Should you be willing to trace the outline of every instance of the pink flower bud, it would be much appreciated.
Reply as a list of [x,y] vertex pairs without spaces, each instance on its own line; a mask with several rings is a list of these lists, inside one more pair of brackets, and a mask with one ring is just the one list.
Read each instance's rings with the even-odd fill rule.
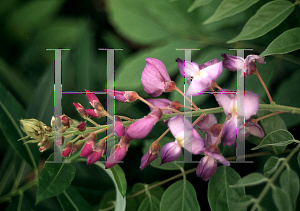
[[241,57],[240,57],[229,55],[225,53],[226,54],[222,54],[220,55],[224,58],[222,62],[223,63],[223,67],[228,70],[231,71],[235,72],[241,70],[243,70],[244,66],[244,62],[245,60]]
[[124,135],[125,134],[125,130],[121,120],[118,116],[115,116],[114,133],[115,131],[116,136],[120,137]]
[[106,115],[106,113],[102,111],[102,112],[99,111],[95,109],[86,109],[86,113],[90,116],[96,118],[100,118]]
[[96,162],[101,158],[103,154],[105,149],[105,145],[106,143],[105,139],[101,139],[103,140],[100,140],[96,147],[96,149],[90,154],[89,155],[87,159],[87,165],[92,164]]
[[96,135],[95,133],[91,133],[88,138],[84,146],[81,151],[80,156],[82,157],[86,157],[93,152],[93,151],[95,147]]
[[81,104],[77,103],[73,103],[78,112],[81,116],[81,117],[85,119],[89,117],[88,116],[84,108]]
[[134,102],[137,98],[138,94],[134,91],[118,91],[106,89],[105,90],[107,93],[109,95],[118,101],[123,102]]
[[162,111],[158,108],[157,108],[152,111],[145,117],[135,122],[129,126],[126,132],[126,136],[131,139],[141,139],[146,137],[150,132],[157,121],[159,121],[162,115]]
[[126,154],[131,140],[127,137],[125,135],[121,137],[119,142],[113,152],[108,159],[105,164],[105,169],[111,168],[124,158]]
[[172,92],[175,88],[175,83],[171,80],[166,68],[164,64],[160,60],[152,58],[146,58],[146,65],[143,71],[141,78],[142,84],[145,91],[151,96],[156,97],[160,95],[164,92]]
[[181,153],[181,145],[175,140],[174,142],[170,142],[164,145],[161,152],[161,165],[165,163],[174,161],[180,157]]
[[208,181],[212,175],[216,172],[217,167],[217,163],[215,159],[209,156],[204,156],[201,160],[197,167],[196,172],[197,176],[202,178],[204,181]]
[[76,152],[82,147],[83,143],[83,141],[79,141],[77,142],[74,144],[73,144],[72,148],[71,153],[75,153]]
[[63,157],[68,157],[70,154],[72,149],[73,143],[72,142],[68,142],[66,146],[64,148],[62,154]]
[[142,171],[146,166],[147,166],[154,160],[158,157],[158,153],[160,152],[160,145],[158,143],[154,142],[153,142],[148,150],[146,154],[144,154],[141,160],[141,163],[140,167]]
[[58,116],[61,120],[61,123],[68,128],[70,127],[70,118],[69,117],[65,115],[60,115],[62,116],[57,115],[57,118]]
[[92,106],[93,107],[97,110],[101,112],[101,111],[105,110],[104,109],[98,98],[97,99],[96,95],[91,92],[87,90],[85,90],[86,92],[86,97],[87,97],[89,101]]
[[86,123],[84,122],[79,122],[78,126],[77,124],[77,129],[80,131],[85,131],[86,129]]

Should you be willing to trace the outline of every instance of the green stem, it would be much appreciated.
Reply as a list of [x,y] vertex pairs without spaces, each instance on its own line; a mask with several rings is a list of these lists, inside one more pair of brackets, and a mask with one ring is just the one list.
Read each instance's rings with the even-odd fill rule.
[[298,144],[283,161],[276,172],[270,179],[260,194],[251,210],[252,211],[254,211],[257,207],[258,209],[259,204],[265,196],[270,188],[271,188],[274,182],[281,173],[281,172],[287,164],[288,162],[291,158],[300,148],[300,144]]

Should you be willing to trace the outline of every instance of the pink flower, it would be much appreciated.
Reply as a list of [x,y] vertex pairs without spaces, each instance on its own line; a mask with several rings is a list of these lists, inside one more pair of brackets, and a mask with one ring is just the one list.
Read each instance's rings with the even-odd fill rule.
[[63,149],[62,156],[64,157],[68,157],[70,154],[72,149],[73,143],[72,142],[68,142],[67,144]]
[[87,90],[85,90],[86,92],[86,97],[87,97],[89,101],[92,106],[93,107],[97,110],[101,112],[101,111],[105,110],[104,109],[98,98],[97,99],[96,95],[91,92]]
[[87,140],[84,146],[81,151],[80,156],[82,157],[86,157],[92,153],[95,147],[96,138],[96,134],[95,133],[91,133],[87,139]]
[[[248,55],[245,60],[244,67],[244,72],[246,77],[248,77],[248,75],[251,75],[255,73],[256,70],[257,72],[257,68],[255,62],[255,61],[261,64],[266,64],[264,60],[264,57],[261,57],[257,55]],[[241,77],[242,76],[244,76],[242,71]]]
[[212,82],[216,80],[220,75],[222,72],[222,62],[218,62],[217,59],[214,59],[209,61],[204,64],[200,65],[194,62],[187,62],[178,58],[176,60],[178,63],[179,70],[182,76],[185,77],[193,77],[192,81],[186,93],[186,95],[198,96],[200,95],[210,87]]
[[212,157],[208,156],[204,156],[201,160],[197,167],[196,172],[197,176],[202,178],[204,181],[208,181],[212,175],[216,172],[217,168],[217,164],[216,160]]
[[83,106],[79,103],[73,103],[78,112],[81,116],[81,117],[85,119],[89,117],[88,116]]
[[87,162],[88,166],[90,164],[92,164],[98,161],[102,156],[104,152],[106,143],[105,139],[101,139],[97,145],[94,151],[88,155]]
[[114,130],[113,128],[115,135],[116,133],[116,136],[120,137],[124,135],[125,134],[125,130],[121,120],[118,116],[115,116]]
[[135,122],[129,126],[126,132],[126,136],[130,139],[141,139],[146,137],[150,132],[155,124],[155,123],[159,121],[162,115],[162,111],[158,108],[157,108],[152,111],[145,117]]
[[103,112],[101,112],[95,109],[86,109],[86,113],[90,116],[96,118],[100,118],[106,115],[105,112],[101,111]]
[[146,65],[142,73],[141,80],[144,89],[150,96],[155,97],[156,97],[160,95],[164,92],[169,92],[173,91],[175,87],[175,83],[171,80],[166,68],[164,64],[160,60],[152,58],[146,58]]
[[77,124],[77,129],[80,131],[85,131],[86,129],[86,123],[84,122],[79,122],[78,126]]
[[[181,104],[177,101],[171,102],[170,100],[163,98],[159,98],[155,99],[145,99],[154,106],[158,108],[171,108],[177,110],[181,109],[180,108],[179,105]],[[165,114],[169,114],[174,112],[167,110],[166,110],[161,111]],[[152,112],[153,108],[149,106],[149,107]]]
[[123,102],[134,102],[137,98],[138,94],[134,91],[118,91],[106,89],[105,90],[107,93],[109,95],[118,101]]

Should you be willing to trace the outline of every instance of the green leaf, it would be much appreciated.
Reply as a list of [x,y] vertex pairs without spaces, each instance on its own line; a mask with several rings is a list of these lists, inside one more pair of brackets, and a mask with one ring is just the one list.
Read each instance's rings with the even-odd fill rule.
[[266,147],[271,146],[285,146],[295,141],[293,135],[289,132],[286,130],[281,129],[279,130],[273,131],[273,132],[267,135],[257,147],[252,148],[252,150],[257,150],[257,149]]
[[272,197],[275,204],[279,211],[292,211],[292,204],[290,199],[288,195],[284,190],[277,187],[275,187],[272,191]]
[[[119,189],[113,173],[111,169],[105,169],[105,165],[104,164],[100,162],[96,162],[95,165],[96,165],[104,170],[110,177],[114,183],[116,191],[116,195],[115,210],[118,211],[124,211],[126,207],[126,197],[123,197]],[[84,159],[80,161],[82,161],[86,162],[86,159]]]
[[265,164],[264,167],[263,172],[264,170],[264,174],[267,178],[268,177],[273,173],[275,172],[278,167],[280,163],[280,159],[277,157],[272,156],[272,157],[269,158]]
[[[161,161],[161,154],[159,151],[159,154],[157,158],[149,164],[152,166],[152,167],[160,169],[169,170],[180,170],[179,167],[183,167],[184,165],[184,163],[176,163],[176,161],[180,161],[182,161],[184,160],[183,156],[183,152],[177,160],[172,162],[170,162],[160,165]],[[157,139],[152,139],[154,140],[148,140],[144,142],[144,146],[142,151],[144,155],[145,154],[152,143],[152,142],[156,140]],[[161,149],[166,143],[174,141],[174,138],[171,138],[166,136],[160,140]]]
[[[288,78],[282,80],[282,82],[277,87],[277,91],[273,97],[273,100],[279,105],[286,105],[294,107],[300,107],[300,91],[298,83],[300,78],[300,70],[298,69],[294,71]],[[280,115],[286,124],[287,128],[292,127],[298,125],[300,122],[300,118],[295,118],[295,114],[285,114],[285,113]]]
[[294,6],[291,2],[283,0],[275,0],[277,1],[272,1],[267,3],[260,8],[256,13],[255,15],[250,18],[243,28],[241,32],[238,36],[227,42],[228,43],[232,43],[241,40],[248,40],[256,38],[261,36],[265,34],[280,24],[283,20],[287,18],[290,13],[294,10]]
[[258,2],[258,0],[223,0],[213,15],[204,22],[203,24],[206,24],[221,20],[227,17],[230,17],[247,9],[254,4]]
[[[154,188],[149,190],[148,191],[151,195],[155,197],[159,200],[160,200],[164,192],[164,189],[160,186],[158,186]],[[148,185],[148,184],[139,183],[135,183],[133,187],[132,188],[132,194],[136,193],[142,190],[146,189],[146,187],[148,187],[158,183],[159,182],[155,182]],[[140,204],[144,199],[148,197],[147,191],[144,192],[144,193],[139,195],[135,197]]]
[[115,181],[120,192],[123,197],[125,197],[126,194],[127,184],[126,180],[125,175],[121,167],[118,164],[116,165],[111,168],[110,168],[113,174]]
[[92,211],[92,209],[88,202],[76,191],[76,189],[69,187],[59,195],[57,197],[60,204],[63,210],[64,211],[75,211],[73,210],[80,211]]
[[294,209],[296,208],[296,204],[299,192],[299,178],[296,172],[295,173],[292,169],[288,168],[281,174],[280,179],[280,185],[284,191],[288,194],[292,202]]
[[160,206],[160,203],[158,199],[153,196],[149,196],[151,197],[148,197],[144,199],[139,207],[138,211],[158,211]]
[[269,180],[263,176],[265,175],[258,173],[252,173],[248,175],[247,175],[239,180],[238,180],[236,184],[229,186],[232,187],[238,187],[251,186],[260,184]]
[[[38,189],[36,203],[38,203],[44,199],[59,195],[61,193],[67,188],[69,187],[71,183],[74,178],[76,169],[72,164],[62,163],[45,163],[44,167],[43,168],[40,173],[38,180]],[[48,161],[53,161],[54,157],[54,154],[51,154],[47,160]]]
[[211,177],[209,181],[207,195],[208,195],[208,199],[211,210],[212,211],[218,211],[222,210],[235,211],[235,206],[236,202],[238,202],[241,197],[245,195],[245,191],[244,187],[232,188],[231,189],[230,185],[233,185],[241,178],[237,172],[233,169],[229,167],[221,166],[222,167],[218,167],[216,173]]
[[298,36],[300,32],[300,27],[296,28],[295,28],[288,30],[287,30],[280,35],[276,38],[268,45],[267,49],[263,52],[262,52],[260,56],[266,56],[276,54],[285,54],[299,49],[300,47],[300,37]]
[[10,203],[5,210],[6,211],[31,211],[33,206],[32,205],[26,196],[22,193],[17,197],[14,198]]
[[181,180],[174,183],[170,186],[169,186],[162,197],[160,207],[160,211],[200,211],[199,203],[198,202],[196,193],[191,183],[186,180]]
[[204,6],[211,3],[213,1],[211,0],[194,0],[193,4],[188,8],[187,12],[189,13],[198,8],[202,6]]
[[0,128],[2,131],[4,136],[13,148],[29,165],[35,169],[37,169],[37,165],[39,158],[39,153],[37,145],[24,145],[25,140],[19,141],[17,140],[23,137],[23,135],[20,128],[20,124],[19,120],[23,118],[26,119],[27,115],[22,107],[9,91],[4,88],[0,82]]
[[247,210],[247,207],[251,205],[253,202],[254,204],[255,199],[250,195],[244,195],[246,196],[242,196],[239,201],[239,202],[236,203],[235,207],[236,211],[245,210]]

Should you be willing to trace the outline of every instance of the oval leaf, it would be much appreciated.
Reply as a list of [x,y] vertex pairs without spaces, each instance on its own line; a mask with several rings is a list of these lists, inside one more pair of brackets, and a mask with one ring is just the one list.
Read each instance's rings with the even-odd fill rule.
[[23,137],[20,127],[19,119],[24,118],[28,118],[24,110],[17,100],[13,96],[10,92],[3,87],[1,83],[0,84],[0,128],[2,131],[4,136],[16,152],[32,167],[36,169],[39,158],[39,153],[38,149],[35,145],[29,144],[24,145],[25,140],[19,141],[17,140]]
[[238,187],[251,186],[260,184],[267,181],[268,180],[264,177],[265,176],[259,173],[252,173],[248,175],[247,175],[239,180],[237,182],[235,185],[231,185],[230,187]]
[[284,190],[277,187],[275,187],[272,191],[272,197],[275,204],[279,211],[291,211],[292,209],[292,204],[290,199],[288,195]]
[[200,211],[199,203],[198,202],[196,193],[191,183],[185,180],[180,180],[171,185],[165,192],[161,200],[160,211]]
[[269,44],[267,48],[260,56],[266,56],[276,54],[283,54],[291,52],[299,49],[300,47],[300,39],[299,35],[300,31],[300,27],[296,28],[294,28],[286,31],[284,32],[276,38]]
[[70,187],[64,191],[59,195],[57,197],[60,204],[63,210],[64,211],[75,211],[73,210],[80,211],[92,211],[92,209],[88,202],[76,191],[76,189]]
[[[76,169],[72,164],[66,163],[45,163],[44,167],[43,168],[40,173],[38,180],[38,189],[36,203],[38,203],[43,200],[60,194],[61,193],[67,188],[69,187],[71,183],[74,178]],[[54,157],[54,154],[51,154],[47,160],[48,161],[53,161]]]
[[280,179],[280,185],[284,191],[285,190],[287,192],[292,202],[294,209],[296,208],[296,204],[299,192],[299,178],[298,176],[292,169],[288,168],[281,174]]
[[125,197],[126,194],[127,184],[126,180],[125,175],[121,167],[118,164],[116,165],[111,168],[110,168],[112,172],[116,183],[119,190],[123,197]]
[[189,13],[198,8],[202,6],[204,6],[211,3],[213,1],[211,0],[195,0],[192,5],[188,8],[187,12]]
[[263,172],[264,170],[264,174],[267,178],[268,177],[274,172],[275,172],[278,167],[280,163],[280,162],[279,158],[273,156],[269,158],[265,164],[264,167]]
[[213,22],[224,19],[224,18],[232,16],[243,11],[247,9],[258,1],[259,0],[224,0],[219,6],[213,15],[202,24],[206,24],[211,23]]
[[160,206],[160,203],[158,199],[153,196],[151,196],[149,197],[144,199],[139,207],[138,211],[158,211]]
[[266,147],[271,146],[284,146],[294,142],[294,138],[291,133],[286,130],[284,130],[280,129],[280,130],[275,131],[267,135],[257,147],[252,148],[252,150],[257,150],[257,149]]
[[220,166],[222,167],[218,167],[216,173],[210,178],[208,186],[208,193],[207,191],[209,204],[212,211],[218,211],[222,210],[235,211],[235,204],[239,201],[241,197],[245,195],[245,191],[244,187],[233,188],[229,187],[229,186],[234,184],[241,178],[237,172],[233,169],[229,167]]
[[228,43],[232,43],[241,40],[248,40],[256,38],[261,36],[265,34],[277,26],[294,10],[294,6],[291,2],[283,0],[279,0],[275,1],[272,1],[264,5],[257,11],[255,15],[250,18],[243,28],[241,32],[238,36],[227,42]]

